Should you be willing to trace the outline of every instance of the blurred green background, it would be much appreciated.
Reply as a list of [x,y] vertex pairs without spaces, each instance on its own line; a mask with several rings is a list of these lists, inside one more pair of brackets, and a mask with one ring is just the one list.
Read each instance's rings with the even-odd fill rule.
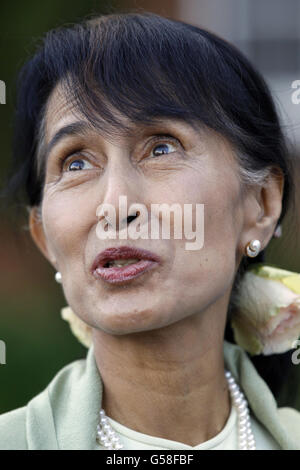
[[[60,318],[60,309],[66,305],[61,287],[54,281],[54,271],[33,244],[27,230],[26,210],[21,217],[13,207],[6,211],[1,210],[0,257],[1,261],[0,304],[0,339],[6,343],[6,365],[0,365],[0,413],[22,406],[38,393],[43,390],[59,369],[74,360],[85,357],[86,351],[71,334],[68,324]],[[24,62],[34,51],[36,41],[48,30],[63,24],[79,21],[85,16],[95,13],[109,13],[114,11],[115,5],[113,1],[72,0],[66,1],[54,0],[42,2],[31,0],[25,3],[2,1],[0,8],[0,79],[6,83],[6,105],[0,105],[0,125],[1,147],[0,172],[3,186],[9,166],[11,154],[12,119],[14,106],[16,74]]]
[[[1,211],[0,255],[1,263],[0,302],[0,339],[6,342],[6,365],[0,365],[0,413],[25,405],[31,398],[44,389],[59,369],[74,360],[85,357],[86,351],[72,335],[66,322],[60,318],[60,309],[66,304],[61,288],[54,280],[54,271],[38,251],[31,240],[27,229],[26,212],[23,217],[16,215],[12,208]],[[95,13],[110,13],[119,8],[143,8],[173,17],[180,17],[179,1],[125,2],[78,0],[66,1],[56,0],[41,2],[31,0],[24,3],[2,1],[0,8],[0,79],[6,82],[6,105],[0,105],[0,128],[1,144],[0,175],[3,183],[8,170],[11,152],[12,118],[14,103],[16,74],[25,60],[34,50],[35,41],[50,29],[63,24],[79,21],[83,16]],[[268,251],[268,260],[284,268],[300,272],[300,252],[298,243],[299,237],[296,228],[300,226],[297,220],[292,220],[293,224],[288,222],[284,226],[284,237],[280,240],[272,242]],[[300,377],[299,366],[293,366],[290,376],[289,382],[285,384],[280,399],[281,404],[295,406],[300,410]]]

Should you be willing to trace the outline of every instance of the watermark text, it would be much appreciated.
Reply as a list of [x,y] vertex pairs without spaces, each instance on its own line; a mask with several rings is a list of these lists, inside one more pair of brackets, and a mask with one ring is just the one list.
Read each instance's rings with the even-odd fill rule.
[[0,104],[6,104],[6,86],[4,81],[0,80]]
[[6,345],[4,341],[2,340],[0,340],[0,365],[2,365],[6,364]]
[[[131,204],[128,211],[127,198],[125,195],[120,195],[119,200],[118,234],[117,231],[117,218],[115,206],[107,203],[100,204],[97,208],[96,215],[99,220],[96,229],[97,237],[102,240],[109,239],[155,239],[176,239],[195,240],[192,242],[185,242],[185,250],[200,250],[204,244],[204,204],[184,204],[174,203],[170,205],[166,203],[156,204],[151,204],[150,214],[145,204],[135,203]],[[128,225],[128,218],[131,217],[133,219]]]

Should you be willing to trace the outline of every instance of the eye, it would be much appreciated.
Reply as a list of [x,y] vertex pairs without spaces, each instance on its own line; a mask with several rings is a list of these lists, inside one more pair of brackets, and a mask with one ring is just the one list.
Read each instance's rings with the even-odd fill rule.
[[[151,151],[150,154],[151,157],[160,157],[163,155],[168,155],[177,151],[179,146],[182,150],[182,146],[178,139],[170,135],[166,134],[164,135],[156,135],[154,140],[158,141],[157,142],[157,144],[153,146]],[[166,142],[166,139],[172,141],[170,142]]]
[[177,150],[176,146],[170,143],[161,143],[159,144],[154,146],[151,153],[152,155],[153,156],[158,157],[162,155],[172,153],[176,151]]
[[66,171],[73,171],[89,169],[93,167],[87,160],[83,159],[77,159],[75,160],[74,160],[67,165],[66,164],[67,168]]
[[74,153],[65,157],[63,156],[59,159],[60,161],[60,167],[61,171],[65,172],[76,171],[88,170],[92,168],[93,168],[93,166],[90,162],[88,158],[83,157],[81,152],[77,152],[79,153]]

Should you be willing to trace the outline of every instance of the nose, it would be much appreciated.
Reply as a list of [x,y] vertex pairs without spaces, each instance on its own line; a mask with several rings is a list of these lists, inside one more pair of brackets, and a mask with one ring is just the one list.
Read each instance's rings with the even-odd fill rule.
[[98,207],[97,212],[97,216],[105,217],[106,224],[117,229],[121,230],[140,217],[140,211],[136,208],[136,204],[145,204],[141,197],[144,193],[143,178],[139,171],[123,156],[123,161],[118,160],[107,165],[106,171],[104,177],[100,183],[102,187],[100,191],[101,197],[100,206],[102,210]]
[[135,215],[131,215],[126,217],[124,220],[124,222],[128,223],[126,224],[128,225],[139,216],[139,212],[137,211]]

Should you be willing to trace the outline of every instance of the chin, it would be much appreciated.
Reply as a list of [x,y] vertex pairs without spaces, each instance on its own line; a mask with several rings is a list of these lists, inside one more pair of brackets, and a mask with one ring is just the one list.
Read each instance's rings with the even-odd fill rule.
[[150,309],[139,309],[131,307],[127,310],[119,310],[117,314],[116,311],[100,312],[94,320],[95,327],[109,334],[118,335],[123,335],[147,331],[163,327],[164,326],[162,318],[158,318],[159,312],[157,313]]

